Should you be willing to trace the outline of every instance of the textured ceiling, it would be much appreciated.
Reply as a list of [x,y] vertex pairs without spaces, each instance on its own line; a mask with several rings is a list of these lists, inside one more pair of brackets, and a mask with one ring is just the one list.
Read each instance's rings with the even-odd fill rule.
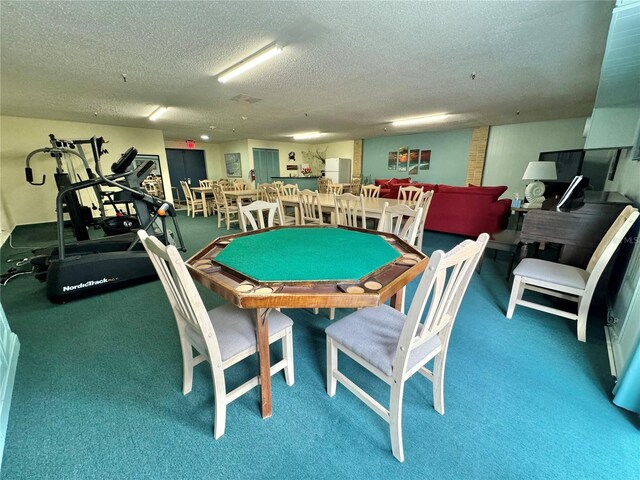
[[[166,139],[198,138],[203,133],[210,134],[212,142],[251,138],[287,142],[294,133],[318,130],[328,133],[321,142],[421,131],[524,122],[590,115],[593,106],[613,3],[582,1],[322,2],[148,2],[14,2],[0,1],[1,31],[1,114],[162,129]],[[218,83],[214,75],[275,40],[286,47],[280,56],[225,84]],[[396,118],[446,112],[453,115],[445,124],[399,129],[388,124]],[[172,108],[155,124],[146,118],[160,104]],[[262,99],[254,103],[231,100],[239,94]]]

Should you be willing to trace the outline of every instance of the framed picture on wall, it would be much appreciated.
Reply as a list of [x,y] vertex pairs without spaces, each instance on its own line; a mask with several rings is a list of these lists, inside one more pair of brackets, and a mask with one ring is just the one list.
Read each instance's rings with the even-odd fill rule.
[[407,171],[408,157],[408,147],[400,147],[398,151],[398,171],[403,171],[403,172]]
[[241,160],[241,153],[227,153],[224,154],[226,170],[227,177],[242,177]]
[[418,175],[419,157],[420,150],[418,149],[413,149],[409,151],[409,164],[408,166],[410,175]]
[[388,170],[396,170],[397,168],[397,163],[398,153],[396,152],[389,152],[388,155]]
[[430,150],[422,150],[420,153],[419,169],[422,170],[429,170],[430,166],[430,162],[431,152]]

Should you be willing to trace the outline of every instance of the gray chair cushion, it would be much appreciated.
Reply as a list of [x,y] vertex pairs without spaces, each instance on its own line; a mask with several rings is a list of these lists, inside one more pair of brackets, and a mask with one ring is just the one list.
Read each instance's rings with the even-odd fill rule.
[[529,258],[523,260],[516,268],[513,273],[520,276],[537,280],[545,281],[564,286],[580,289],[585,289],[589,275],[585,270],[572,266],[557,263],[539,259]]
[[[219,345],[222,360],[225,361],[238,353],[256,345],[256,333],[254,315],[254,311],[249,309],[241,309],[231,304],[225,304],[209,311],[208,314],[216,334]],[[268,318],[269,337],[293,325],[292,319],[277,310],[270,310]]]
[[[358,355],[390,377],[395,357],[399,339],[406,318],[404,314],[387,305],[383,305],[379,307],[359,310],[330,325],[325,331],[327,335]],[[410,369],[430,355],[441,343],[439,337],[436,335],[410,353],[406,369]]]

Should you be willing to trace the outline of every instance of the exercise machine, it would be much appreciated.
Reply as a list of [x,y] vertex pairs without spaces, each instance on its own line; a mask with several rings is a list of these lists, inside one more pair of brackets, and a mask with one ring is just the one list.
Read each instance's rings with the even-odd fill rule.
[[[57,147],[81,153],[83,145],[89,145],[93,156],[95,173],[89,167],[87,179],[75,182],[57,182],[58,192],[56,199],[57,245],[40,253],[31,260],[37,270],[36,277],[47,282],[47,297],[53,302],[60,303],[126,287],[157,278],[157,274],[135,233],[140,227],[166,244],[175,244],[181,250],[185,250],[173,205],[147,193],[140,185],[153,166],[153,162],[147,162],[134,169],[130,167],[137,154],[137,150],[131,146],[112,166],[110,175],[102,172],[101,157],[108,152],[104,147],[106,141],[101,137],[93,137],[85,140],[57,140],[68,147]],[[107,236],[89,240],[88,230],[80,212],[83,207],[74,201],[85,189],[96,192],[101,215],[99,222]],[[104,207],[120,203],[132,204],[136,215],[109,217],[104,217]],[[65,239],[64,211],[69,213],[77,241],[69,244]],[[42,184],[45,180],[44,174],[42,183],[33,181],[33,172],[29,163],[30,153],[25,171],[27,179],[32,184]],[[172,219],[173,231],[167,229],[167,217]],[[67,148],[72,144],[74,149]]]

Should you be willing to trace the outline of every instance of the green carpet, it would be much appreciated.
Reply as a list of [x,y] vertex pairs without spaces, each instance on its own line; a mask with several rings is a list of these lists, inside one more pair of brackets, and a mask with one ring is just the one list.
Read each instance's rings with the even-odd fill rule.
[[[226,435],[216,441],[213,437],[212,382],[206,363],[196,367],[193,392],[184,397],[181,392],[181,358],[174,318],[158,281],[62,305],[49,304],[42,284],[25,275],[0,288],[2,304],[21,345],[1,475],[3,479],[344,478],[370,479],[381,478],[450,479],[471,478],[531,478],[636,479],[640,468],[638,419],[610,403],[612,383],[601,325],[592,317],[586,345],[575,340],[575,323],[520,307],[511,321],[504,318],[509,290],[504,278],[509,259],[501,252],[496,261],[486,258],[481,274],[474,277],[453,330],[445,383],[445,416],[434,412],[430,382],[418,375],[408,381],[404,397],[404,465],[391,455],[387,424],[339,384],[335,398],[328,398],[325,389],[325,346],[326,310],[317,316],[306,310],[285,310],[293,318],[296,383],[288,388],[281,373],[273,378],[273,417],[263,421],[258,411],[259,391],[254,389],[228,406]],[[185,218],[179,218],[190,255],[227,230],[217,230],[215,218]],[[344,370],[386,404],[385,386],[367,372],[340,357]],[[425,232],[424,251],[454,246],[462,237]],[[231,387],[257,372],[254,359],[232,368],[227,374]],[[18,227],[13,239],[14,246],[44,238],[42,227]],[[6,244],[1,250],[4,272],[10,265],[3,260],[23,256],[26,250],[10,250]],[[200,289],[209,308],[222,302],[217,296]],[[412,296],[417,282],[413,281],[407,295]],[[338,309],[337,317],[350,312]]]

